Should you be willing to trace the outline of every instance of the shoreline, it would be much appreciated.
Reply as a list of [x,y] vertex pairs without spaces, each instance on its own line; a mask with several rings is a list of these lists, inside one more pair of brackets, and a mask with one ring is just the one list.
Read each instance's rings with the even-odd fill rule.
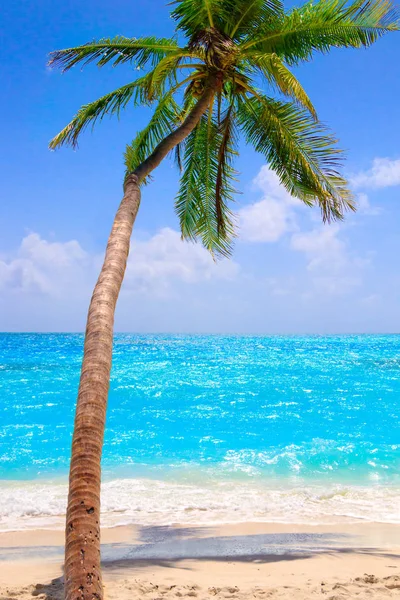
[[[176,600],[180,597],[189,597],[245,600],[274,597],[289,600],[293,595],[304,600],[315,594],[328,593],[327,599],[337,600],[355,593],[378,599],[398,596],[400,589],[400,526],[375,523],[321,525],[248,523],[218,526],[135,526],[107,528],[102,531],[102,549],[104,581],[107,599],[129,600],[133,598]],[[0,533],[0,596],[2,600],[16,597],[27,600],[35,596],[43,600],[58,600],[62,598],[63,531],[47,530]]]
[[[300,524],[325,527],[338,524],[344,526],[360,523],[400,524],[399,502],[400,488],[397,482],[389,486],[376,481],[368,485],[329,482],[297,480],[268,481],[261,479],[223,479],[212,481],[198,481],[140,478],[126,478],[104,481],[102,485],[102,526],[108,528],[133,525],[166,527],[179,525],[220,527],[228,523],[233,525],[254,522],[264,525],[271,523],[284,526]],[[63,529],[67,495],[67,482],[48,480],[34,480],[27,482],[0,482],[0,533],[24,531]]]

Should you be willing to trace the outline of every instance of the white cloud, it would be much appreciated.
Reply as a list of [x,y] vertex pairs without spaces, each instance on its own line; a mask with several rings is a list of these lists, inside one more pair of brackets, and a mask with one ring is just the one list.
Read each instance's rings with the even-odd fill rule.
[[57,295],[61,290],[77,280],[82,273],[82,269],[89,266],[91,261],[89,255],[85,252],[77,241],[73,240],[65,243],[55,242],[50,242],[41,238],[37,233],[31,233],[23,239],[19,248],[14,256],[0,260],[0,288],[27,293],[32,291]]
[[339,230],[339,225],[331,225],[315,229],[309,232],[299,233],[292,236],[291,243],[292,250],[303,252],[309,258],[308,270],[315,270],[327,266],[331,268],[337,269],[342,267],[346,261],[345,243],[337,237]]
[[[0,260],[0,288],[15,292],[33,292],[57,296],[63,295],[67,291],[77,293],[87,290],[94,284],[103,256],[88,254],[76,240],[65,242],[51,242],[41,238],[37,233],[31,233],[24,238],[15,254]],[[129,258],[124,286],[126,291],[157,294],[165,294],[173,281],[192,283],[214,279],[233,279],[238,271],[238,265],[232,261],[225,260],[215,263],[209,253],[199,245],[183,242],[178,232],[168,228],[164,228],[145,241],[133,241]]]
[[293,210],[294,207],[300,205],[299,201],[290,196],[280,183],[277,175],[266,166],[263,166],[254,181],[255,186],[263,192],[263,199],[258,202],[246,206],[239,211],[239,216],[240,238],[245,241],[252,242],[275,242],[281,238],[285,233],[293,231],[297,228],[295,214]]
[[339,236],[341,230],[338,224],[326,225],[308,232],[293,235],[291,241],[291,248],[296,251],[304,253],[307,259],[307,269],[311,275],[311,282],[316,291],[331,294],[345,294],[355,287],[361,285],[362,281],[361,275],[362,271],[371,261],[367,258],[361,258],[352,254],[347,245]]
[[392,160],[388,158],[374,158],[371,169],[360,172],[351,177],[350,181],[354,189],[376,189],[400,185],[400,159]]
[[[308,214],[311,221],[320,222],[321,218],[318,211],[311,211],[299,200],[291,196],[280,183],[278,176],[267,166],[263,166],[253,181],[256,188],[262,191],[264,197],[259,201],[242,208],[239,212],[240,239],[247,242],[263,242],[272,243],[277,241],[285,235],[299,230],[299,209],[304,208],[303,214]],[[389,161],[385,159],[375,159],[373,167],[370,172],[360,173],[351,180],[353,187],[366,187],[362,183],[370,180],[373,172],[377,181],[383,181],[384,171],[392,173],[390,185],[394,185],[395,177],[392,172],[396,170],[398,164],[400,184],[400,161]],[[371,205],[368,195],[361,191],[357,196],[357,207],[360,214],[375,216],[382,213],[382,208]],[[326,234],[326,243],[330,238],[332,243],[336,230],[332,229],[330,234]],[[389,182],[389,177],[385,180]]]
[[[306,295],[321,293],[333,295],[344,294],[362,284],[362,271],[370,261],[369,258],[361,258],[353,253],[341,236],[342,229],[336,224],[316,227],[310,231],[301,232],[300,225],[308,215],[307,222],[316,222],[316,214],[305,208],[301,220],[298,208],[304,208],[303,203],[289,194],[280,183],[277,175],[264,165],[254,181],[255,186],[263,192],[263,197],[260,201],[245,207],[239,211],[240,238],[248,242],[276,242],[286,234],[291,233],[290,248],[305,255],[307,262],[308,277],[302,279],[307,285]],[[275,295],[295,294],[299,292],[299,282],[292,286],[282,281],[276,281],[270,291]],[[370,205],[368,196],[361,192],[358,197],[359,210],[364,214],[378,214],[379,209]]]
[[301,202],[291,196],[280,182],[278,175],[266,165],[263,165],[256,177],[252,180],[255,187],[268,194],[289,204],[297,205]]
[[240,232],[240,236],[244,241],[253,242],[275,242],[281,238],[286,232],[293,230],[294,226],[294,220],[287,206],[272,198],[265,198],[265,199],[241,209],[239,214]]
[[210,254],[199,244],[183,242],[178,232],[169,228],[163,228],[157,234],[145,241],[133,241],[126,275],[126,288],[134,291],[151,292],[155,291],[162,292],[169,288],[172,280],[179,280],[186,283],[195,283],[215,279],[232,279],[236,277],[239,267],[234,261],[225,259],[215,263]]
[[380,207],[371,205],[369,198],[366,193],[360,193],[357,197],[357,209],[358,213],[370,216],[374,216],[378,215],[382,213],[382,209]]

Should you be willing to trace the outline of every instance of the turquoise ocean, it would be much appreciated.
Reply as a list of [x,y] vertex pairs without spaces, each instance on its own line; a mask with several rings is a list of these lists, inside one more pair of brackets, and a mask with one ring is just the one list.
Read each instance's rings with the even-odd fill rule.
[[[102,508],[104,525],[133,524],[158,525],[255,521],[287,523],[326,523],[367,521],[400,523],[400,335],[385,335],[237,337],[236,336],[116,335],[103,460]],[[82,334],[0,334],[0,530],[63,526],[63,514],[66,504],[68,464],[83,343]]]

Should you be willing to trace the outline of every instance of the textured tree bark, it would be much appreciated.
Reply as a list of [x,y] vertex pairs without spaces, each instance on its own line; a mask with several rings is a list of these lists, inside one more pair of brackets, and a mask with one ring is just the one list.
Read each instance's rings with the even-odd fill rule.
[[100,566],[100,490],[101,472],[100,468],[112,356],[114,314],[117,300],[125,271],[129,250],[131,232],[140,205],[140,190],[137,177],[132,176],[126,183],[124,196],[116,215],[108,243],[104,263],[93,293],[88,314],[83,359],[75,420],[70,469],[69,490],[66,527],[65,568],[65,595],[68,600],[100,600],[103,596]]
[[166,155],[193,130],[208,107],[215,90],[215,79],[210,79],[201,98],[181,126],[167,136],[138,168],[126,178],[123,198],[116,215],[108,242],[104,262],[90,302],[86,328],[83,359],[75,419],[69,481],[69,488],[66,527],[65,564],[65,600],[103,600],[103,591],[100,561],[100,504],[101,460],[112,357],[114,314],[126,267],[132,230],[140,203],[140,182],[157,167]]

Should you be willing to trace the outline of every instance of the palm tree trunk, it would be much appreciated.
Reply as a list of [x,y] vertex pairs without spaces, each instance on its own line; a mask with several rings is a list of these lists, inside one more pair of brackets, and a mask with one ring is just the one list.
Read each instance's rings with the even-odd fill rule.
[[100,562],[100,505],[101,459],[112,356],[114,314],[126,267],[132,230],[140,203],[140,182],[156,168],[167,154],[193,130],[208,107],[215,90],[215,79],[211,79],[206,86],[203,95],[181,126],[165,138],[148,158],[132,173],[125,179],[124,196],[116,215],[108,242],[104,262],[90,302],[86,328],[83,359],[75,419],[70,469],[68,502],[66,524],[65,568],[65,600],[103,600],[103,592]]

